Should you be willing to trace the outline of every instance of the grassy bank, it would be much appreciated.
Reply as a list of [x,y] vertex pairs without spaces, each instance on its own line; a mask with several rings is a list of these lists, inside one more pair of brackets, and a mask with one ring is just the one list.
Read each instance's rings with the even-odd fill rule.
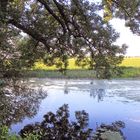
[[[84,79],[92,79],[96,78],[95,73],[93,70],[80,69],[74,70],[67,70],[66,75],[65,75],[60,72],[56,70],[43,70],[39,69],[37,70],[33,70],[27,71],[23,74],[25,78],[26,77],[31,77],[46,78],[46,77],[49,78],[66,78],[71,79],[69,78],[75,79],[79,79],[77,78]],[[121,67],[122,69],[122,74],[118,77],[111,77],[114,78],[140,78],[140,68],[132,67]]]
[[[92,70],[88,70],[85,68],[79,67],[75,65],[75,60],[73,59],[69,59],[69,64],[68,69],[65,75],[58,71],[56,67],[54,66],[50,66],[52,67],[47,66],[43,63],[41,62],[37,62],[33,68],[32,69],[32,70],[24,72],[24,76],[27,77],[33,77],[46,78],[44,77],[51,78],[75,78],[73,79],[80,78],[88,78],[92,79],[96,77],[95,74],[96,73]],[[122,70],[122,74],[118,77],[111,77],[114,78],[135,78],[140,77],[140,57],[127,57],[129,58],[125,58],[120,66]]]
[[117,78],[140,78],[140,67],[122,67],[122,72],[123,72],[121,76]]
[[25,78],[26,77],[31,77],[46,78],[44,77],[51,78],[66,78],[71,79],[69,78],[73,79],[84,78],[82,79],[89,78],[95,78],[95,72],[92,70],[87,70],[83,69],[83,70],[81,69],[77,70],[79,69],[75,70],[68,70],[66,71],[66,75],[65,75],[60,72],[56,70],[43,70],[39,69],[37,70],[33,70],[27,71],[23,74]]

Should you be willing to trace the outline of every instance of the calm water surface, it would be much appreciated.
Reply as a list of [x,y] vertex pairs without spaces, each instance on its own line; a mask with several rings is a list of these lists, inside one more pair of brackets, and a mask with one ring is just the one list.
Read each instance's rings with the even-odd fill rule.
[[[13,111],[13,117],[17,111],[17,117],[13,118],[11,124],[11,132],[17,132],[21,129],[27,124],[37,122],[41,122],[43,119],[43,115],[50,111],[55,112],[58,108],[64,104],[68,104],[70,112],[70,119],[74,121],[74,112],[76,111],[85,110],[89,115],[89,127],[95,129],[97,125],[99,125],[102,123],[110,124],[111,123],[118,120],[124,121],[126,125],[126,129],[123,129],[124,134],[127,138],[127,140],[140,140],[140,80],[58,80],[52,79],[54,80],[46,79],[29,79],[28,85],[37,89],[39,88],[42,91],[35,93],[30,93],[23,97],[21,95],[17,95],[16,101],[15,101],[14,105],[16,109]],[[22,98],[23,103],[20,107],[18,100]]]

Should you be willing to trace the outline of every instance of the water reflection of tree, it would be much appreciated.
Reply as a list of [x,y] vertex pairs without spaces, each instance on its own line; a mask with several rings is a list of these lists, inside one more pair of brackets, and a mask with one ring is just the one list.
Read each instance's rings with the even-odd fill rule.
[[[102,89],[102,87],[98,88],[92,84],[94,83],[92,81],[90,84],[85,87],[86,91],[90,93],[90,97],[96,98],[97,97],[98,102],[103,101],[103,99],[105,95],[106,92],[104,87],[104,85]],[[70,90],[76,90],[74,89],[70,89],[68,83],[68,81],[65,81],[64,88],[64,94],[68,94]],[[81,90],[85,88],[84,87],[85,85],[81,86],[79,86],[80,91]]]
[[64,89],[64,94],[68,94],[69,92],[68,86],[68,82],[66,81],[65,80]]
[[103,99],[105,95],[105,89],[95,89],[91,88],[90,91],[90,97],[96,98],[97,96],[98,102],[103,101]]
[[0,123],[5,124],[9,126],[13,123],[19,122],[23,120],[25,116],[26,117],[32,117],[37,113],[41,100],[47,96],[46,92],[45,94],[41,89],[35,90],[37,91],[30,89],[32,88],[27,88],[27,85],[23,85],[23,81],[18,81],[16,82],[12,80],[13,81],[9,81],[9,84],[4,87],[3,88],[0,93]]
[[23,137],[26,137],[29,133],[34,134],[38,136],[38,140],[97,140],[114,139],[114,138],[118,140],[124,140],[124,137],[122,132],[120,128],[124,128],[125,126],[125,124],[121,121],[117,121],[111,124],[112,125],[107,125],[103,124],[94,131],[92,129],[88,128],[88,123],[89,119],[88,112],[87,114],[84,110],[82,111],[76,111],[75,114],[76,119],[75,122],[71,122],[69,118],[70,116],[69,110],[68,109],[68,105],[64,104],[63,106],[59,108],[56,112],[56,114],[52,112],[48,112],[45,116],[44,114],[44,120],[40,123],[30,124],[26,126],[21,130],[19,134]]

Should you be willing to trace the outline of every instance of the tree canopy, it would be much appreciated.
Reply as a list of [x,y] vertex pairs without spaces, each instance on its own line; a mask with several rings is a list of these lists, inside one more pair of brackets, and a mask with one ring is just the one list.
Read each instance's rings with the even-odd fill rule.
[[105,13],[113,17],[115,17],[120,18],[125,20],[125,25],[130,28],[131,31],[135,34],[140,35],[140,1],[138,0],[128,1],[130,0],[103,0],[103,5],[104,3],[106,11]]
[[[68,63],[68,57],[75,57],[77,60],[77,64],[82,65],[88,65],[90,69],[94,69],[97,73],[97,77],[102,78],[109,78],[112,74],[117,73],[117,66],[122,60],[126,49],[126,45],[120,46],[114,45],[114,43],[119,36],[108,22],[103,17],[99,15],[99,12],[104,9],[108,10],[111,14],[112,17],[117,17],[122,18],[126,20],[126,25],[130,27],[133,32],[139,34],[139,9],[140,4],[139,0],[135,0],[132,2],[125,0],[118,1],[112,0],[104,0],[99,4],[85,0],[1,0],[0,4],[0,68],[1,74],[3,77],[12,72],[13,73],[25,68],[32,66],[36,60],[41,59],[48,65],[56,64],[60,68],[64,71],[67,67]],[[22,34],[25,33],[26,35]]]

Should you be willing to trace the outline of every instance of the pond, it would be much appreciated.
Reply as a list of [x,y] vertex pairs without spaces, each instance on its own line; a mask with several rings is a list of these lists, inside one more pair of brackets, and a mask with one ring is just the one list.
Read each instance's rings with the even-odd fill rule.
[[75,111],[79,111],[84,110],[89,114],[89,127],[94,129],[102,123],[109,124],[116,121],[120,120],[126,123],[126,127],[122,130],[127,140],[140,140],[140,80],[66,80],[47,79],[41,78],[39,79],[30,79],[28,82],[28,86],[32,87],[32,88],[36,89],[36,92],[25,93],[21,95],[19,93],[12,95],[14,96],[8,94],[1,97],[1,102],[9,104],[5,108],[4,114],[1,106],[1,116],[4,118],[1,120],[10,126],[10,131],[13,132],[18,133],[25,125],[37,122],[41,122],[45,114],[50,111],[55,112],[61,106],[65,104],[69,104],[70,115],[70,119],[73,120],[75,119],[74,114]]

